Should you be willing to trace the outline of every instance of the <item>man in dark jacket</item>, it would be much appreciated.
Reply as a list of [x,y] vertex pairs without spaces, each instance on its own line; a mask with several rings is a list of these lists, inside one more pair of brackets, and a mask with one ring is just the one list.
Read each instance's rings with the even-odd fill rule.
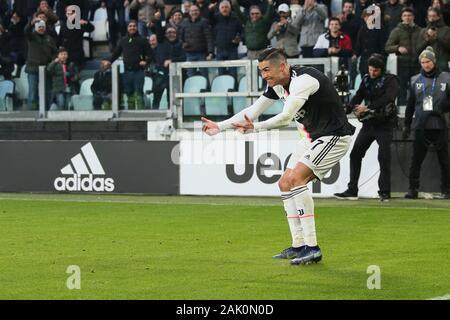
[[[379,196],[381,201],[387,201],[390,197],[390,178],[391,174],[390,167],[391,160],[390,147],[392,141],[393,129],[396,124],[397,118],[395,103],[399,93],[399,82],[396,76],[385,73],[384,57],[378,54],[374,54],[369,58],[368,65],[368,73],[364,77],[356,95],[352,98],[348,112],[354,111],[359,120],[364,124],[356,139],[350,155],[350,181],[348,185],[348,189],[344,192],[335,194],[335,198],[344,199],[356,200],[358,196],[358,184],[361,168],[361,162],[366,152],[374,141],[378,142],[379,149],[378,158],[380,166],[380,174],[378,182],[379,186]],[[364,99],[366,102],[367,106],[362,104]]]
[[428,23],[426,28],[422,29],[420,41],[419,41],[417,54],[419,55],[426,47],[431,46],[436,54],[437,62],[437,66],[440,71],[449,71],[449,67],[448,62],[450,59],[450,27],[446,26],[442,18],[441,13],[438,9],[433,8],[429,8],[427,12],[427,21]]
[[[62,23],[61,26],[60,32],[58,36],[58,46],[61,46],[67,49],[69,53],[69,62],[74,62],[77,66],[79,70],[83,69],[85,63],[85,59],[83,47],[83,34],[86,32],[90,33],[94,30],[94,26],[90,22],[80,18],[80,25],[81,29],[76,28],[70,29],[67,27],[67,23]],[[73,5],[66,8],[66,17],[69,22],[73,21],[73,19],[77,19],[76,12]]]
[[409,80],[418,72],[419,66],[417,62],[417,51],[420,39],[421,28],[414,23],[414,11],[410,8],[404,8],[402,12],[402,22],[393,30],[388,39],[385,46],[385,50],[387,54],[394,53],[397,55],[398,69],[397,73],[399,76],[401,90],[399,98],[399,105],[406,105],[406,97]]
[[[39,72],[39,66],[44,66],[48,65],[57,52],[57,48],[53,38],[46,33],[46,23],[42,20],[31,19],[33,20],[25,27],[25,34],[28,45],[28,52],[25,71],[28,73],[28,84],[29,88],[28,99],[28,110],[37,109]],[[48,81],[47,84],[48,98],[51,87]]]
[[402,3],[401,5],[399,0],[389,0],[380,5],[382,12],[384,12],[384,22],[386,30],[385,31],[388,36],[392,31],[401,21],[401,17],[402,11],[404,7]]
[[112,84],[112,80],[111,71],[108,64],[104,61],[101,61],[100,66],[100,70],[94,74],[94,80],[91,86],[91,90],[94,96],[93,105],[95,110],[102,110],[102,109],[106,110],[111,109]]
[[[183,48],[186,54],[186,61],[199,61],[212,60],[214,51],[213,39],[210,25],[208,21],[200,16],[200,12],[198,6],[192,5],[189,12],[190,17],[184,20],[181,25],[181,30],[180,39],[183,45]],[[207,70],[203,67],[201,73],[205,76],[207,76]],[[187,72],[188,76],[192,76],[195,72],[189,69]]]
[[[153,52],[153,59],[150,71],[150,75],[153,81],[153,98],[152,109],[159,109],[162,95],[165,89],[169,90],[169,69],[170,63],[185,61],[185,54],[182,48],[182,44],[177,38],[176,28],[170,27],[166,29],[165,35],[165,39],[162,43],[158,43],[155,35],[150,36],[150,42]],[[167,93],[167,98],[169,102],[169,96]]]
[[124,91],[128,98],[128,106],[134,109],[139,109],[143,108],[143,91],[145,76],[144,70],[145,70],[147,63],[151,61],[151,49],[146,39],[140,36],[137,31],[137,22],[134,20],[130,20],[127,28],[128,34],[119,41],[117,46],[110,57],[106,60],[109,64],[113,62],[122,55],[123,57],[125,71],[123,77],[123,85]]
[[421,166],[430,146],[433,145],[436,150],[441,170],[441,198],[450,199],[450,183],[448,145],[448,127],[444,115],[445,112],[449,112],[450,90],[450,73],[446,72],[440,72],[437,67],[437,58],[432,48],[429,47],[419,55],[419,59],[422,69],[420,73],[411,79],[410,93],[407,106],[405,113],[405,125],[403,133],[404,140],[410,136],[411,127],[415,131],[415,135],[413,145],[413,153],[409,178],[409,191],[404,197],[414,199],[418,198],[418,191],[420,184],[420,176]]
[[362,15],[365,23],[359,30],[357,39],[353,46],[354,53],[353,58],[354,62],[359,56],[360,58],[359,69],[361,77],[367,72],[368,68],[368,60],[371,55],[375,53],[384,54],[384,49],[387,38],[386,32],[384,28],[378,29],[373,27],[370,17],[372,14],[365,10],[364,10]]

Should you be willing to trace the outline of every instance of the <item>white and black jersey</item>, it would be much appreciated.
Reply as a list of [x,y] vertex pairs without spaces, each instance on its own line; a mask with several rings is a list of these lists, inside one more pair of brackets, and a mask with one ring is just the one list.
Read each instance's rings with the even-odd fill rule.
[[289,124],[292,120],[296,121],[299,129],[311,142],[322,136],[342,136],[353,135],[355,128],[348,122],[343,105],[331,81],[322,73],[316,69],[311,67],[303,67],[295,65],[291,67],[291,78],[289,84],[285,87],[279,85],[272,87],[267,87],[263,95],[251,106],[243,110],[231,118],[219,123],[219,128],[222,129],[230,128],[234,122],[242,121],[245,114],[252,119],[256,119],[277,100],[282,99],[284,103],[283,111],[268,120],[254,123],[255,130],[269,129],[281,127]]

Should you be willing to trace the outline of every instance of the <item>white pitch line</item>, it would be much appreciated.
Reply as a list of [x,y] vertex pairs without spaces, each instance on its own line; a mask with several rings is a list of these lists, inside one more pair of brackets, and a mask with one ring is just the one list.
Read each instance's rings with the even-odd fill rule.
[[450,300],[450,294],[445,294],[447,295],[431,298],[426,300]]
[[[267,206],[278,207],[282,204],[263,204],[263,205],[256,203],[229,203],[197,202],[178,202],[170,203],[172,202],[154,201],[145,201],[123,200],[95,199],[90,200],[88,199],[66,199],[44,198],[16,198],[0,197],[0,201],[2,200],[25,201],[39,201],[62,202],[92,203],[106,203],[129,204],[160,204],[183,205],[202,205],[225,206],[233,205],[234,206]],[[439,208],[417,207],[391,207],[387,206],[383,207],[367,206],[351,206],[344,208],[367,209],[397,209],[420,210],[425,210],[448,211],[448,208]],[[333,208],[327,205],[322,207],[318,206],[319,209],[328,208]]]

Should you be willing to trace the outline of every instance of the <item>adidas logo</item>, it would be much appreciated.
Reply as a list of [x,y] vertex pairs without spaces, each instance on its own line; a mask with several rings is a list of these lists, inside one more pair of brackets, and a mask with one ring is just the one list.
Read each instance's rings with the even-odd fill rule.
[[97,177],[95,179],[94,176],[106,176],[105,172],[91,143],[88,143],[81,148],[81,153],[78,154],[71,159],[71,163],[61,169],[61,174],[72,177],[59,177],[54,180],[54,186],[57,191],[74,191],[97,192],[113,192],[115,188],[114,181],[112,178]]

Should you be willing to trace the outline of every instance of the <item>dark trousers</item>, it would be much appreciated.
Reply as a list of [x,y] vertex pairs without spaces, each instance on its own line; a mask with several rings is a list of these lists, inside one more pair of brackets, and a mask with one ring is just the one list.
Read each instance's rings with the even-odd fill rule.
[[415,75],[419,72],[419,68],[415,66],[407,66],[399,64],[398,67],[398,75],[400,87],[400,94],[398,100],[398,105],[403,106],[407,104],[407,93],[409,86],[411,77]]
[[358,193],[358,182],[360,175],[362,159],[373,142],[375,141],[379,144],[378,158],[380,169],[380,174],[378,182],[379,188],[379,193],[390,194],[391,180],[390,181],[391,171],[391,145],[393,133],[393,129],[389,126],[383,126],[363,125],[363,126],[357,137],[350,155],[350,181],[348,185],[348,190],[354,193]]
[[[421,166],[425,158],[431,142],[436,141],[441,134],[441,130],[424,130],[424,139],[421,138],[420,131],[416,129],[413,145],[413,153],[410,171],[409,183],[412,190],[418,190],[420,185],[420,176]],[[443,143],[441,148],[436,151],[441,171],[441,190],[444,194],[450,191],[450,185],[449,181],[450,177],[449,172],[449,164],[448,143]],[[448,140],[448,136],[446,134],[446,141]]]
[[[165,89],[169,90],[169,76],[168,72],[164,72],[163,74],[158,73],[152,77],[153,81],[153,91],[154,95],[152,105],[152,109],[159,109],[162,96]],[[167,98],[169,98],[169,94],[167,94]]]
[[303,58],[314,58],[313,49],[315,47],[301,47],[302,53],[301,53]]
[[[225,49],[217,48],[216,60],[220,61],[231,60],[237,60],[238,58],[238,52],[237,47],[235,48],[229,49]],[[228,70],[229,74],[233,76],[236,80],[237,78],[237,68],[229,68]],[[227,68],[219,68],[219,75],[226,74],[227,72]]]

